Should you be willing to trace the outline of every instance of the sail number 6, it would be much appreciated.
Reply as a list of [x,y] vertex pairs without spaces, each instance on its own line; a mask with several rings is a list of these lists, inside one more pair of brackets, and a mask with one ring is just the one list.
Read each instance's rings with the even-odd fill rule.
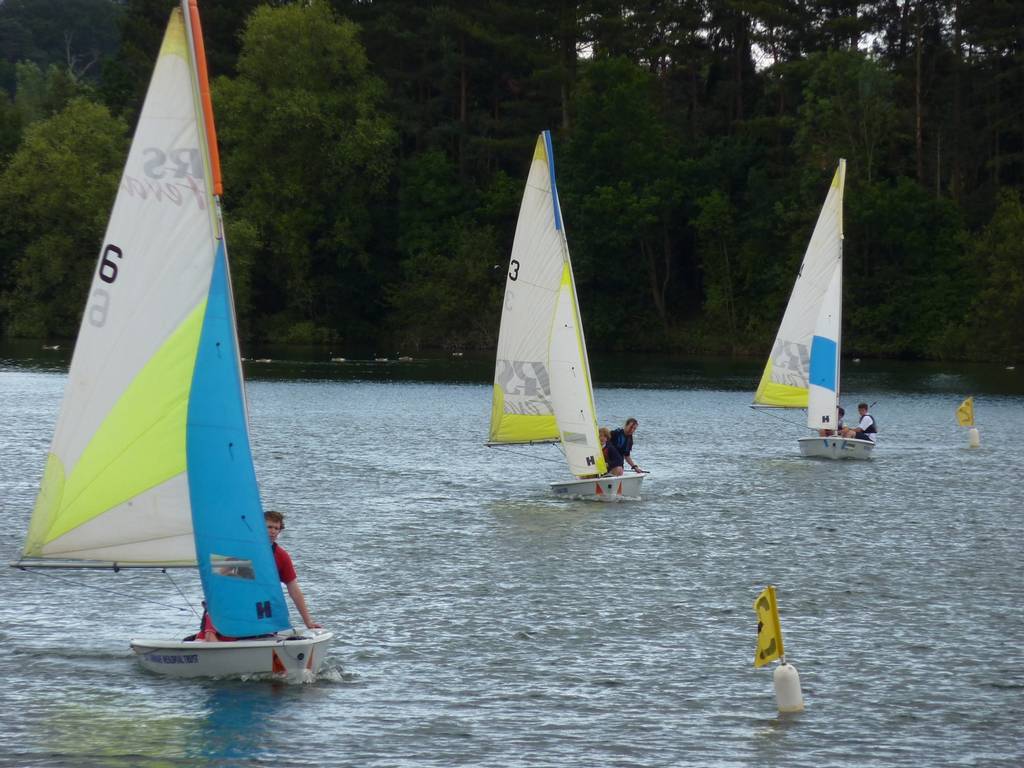
[[[110,301],[110,293],[102,287],[95,287],[90,296],[90,303],[87,309],[87,316],[91,325],[100,328],[105,325],[107,318]],[[123,251],[117,246],[111,244],[106,246],[102,252],[98,272],[99,279],[108,284],[114,284],[118,274],[118,264],[113,260],[112,255],[118,259],[123,259]]]
[[118,270],[118,264],[111,259],[111,255],[115,255],[119,259],[123,258],[123,251],[117,246],[111,244],[106,246],[102,254],[99,269],[99,275],[100,279],[109,284],[113,284],[117,278]]

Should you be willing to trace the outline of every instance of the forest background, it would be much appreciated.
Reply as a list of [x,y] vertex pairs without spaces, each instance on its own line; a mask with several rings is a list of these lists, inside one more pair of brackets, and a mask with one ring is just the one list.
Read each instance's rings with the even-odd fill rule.
[[[797,0],[314,0],[308,1],[200,0],[225,181],[224,205],[241,336],[249,343],[320,344],[338,350],[486,349],[495,345],[505,274],[525,178],[538,132],[551,128],[562,207],[590,349],[762,355],[768,351],[838,159],[846,157],[844,347],[849,355],[1013,361],[1021,357],[1024,306],[1024,3],[1007,0],[899,0],[812,2]],[[74,338],[135,123],[174,0],[0,0],[0,335],[53,340]]]

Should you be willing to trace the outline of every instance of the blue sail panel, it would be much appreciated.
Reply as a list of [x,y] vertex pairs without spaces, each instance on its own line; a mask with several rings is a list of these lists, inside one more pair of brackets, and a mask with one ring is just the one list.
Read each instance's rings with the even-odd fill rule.
[[186,429],[186,453],[196,552],[207,608],[216,629],[224,635],[242,637],[271,633],[289,627],[290,621],[264,520],[249,443],[248,430],[224,244],[218,245],[193,377]]
[[812,340],[810,357],[809,376],[810,385],[816,385],[831,391],[836,391],[837,356],[838,346],[836,341],[815,335]]
[[556,230],[562,231],[562,223],[556,181],[553,153],[552,141],[550,131],[544,129],[543,134],[549,171],[549,176],[553,209],[555,226]]

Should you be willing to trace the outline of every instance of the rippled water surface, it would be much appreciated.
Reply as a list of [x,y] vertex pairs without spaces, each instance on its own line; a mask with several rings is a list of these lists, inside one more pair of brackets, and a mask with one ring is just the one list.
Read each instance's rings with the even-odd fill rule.
[[[254,454],[265,504],[288,514],[284,536],[315,616],[339,635],[319,679],[310,685],[163,679],[137,667],[126,644],[132,635],[180,637],[194,630],[198,580],[192,572],[32,573],[1,569],[0,765],[177,766],[205,765],[498,766],[1017,766],[1024,763],[1023,571],[1024,370],[847,363],[847,412],[861,399],[872,403],[882,431],[875,459],[867,463],[801,460],[795,442],[801,428],[748,408],[759,364],[659,360],[593,361],[600,420],[613,427],[632,415],[640,420],[634,457],[651,472],[641,502],[609,504],[553,499],[545,484],[566,476],[556,448],[486,449],[491,361],[462,359],[429,363],[247,363]],[[0,502],[7,525],[3,557],[19,555],[66,378],[64,358],[0,359]],[[754,669],[755,596],[769,582],[777,587],[788,657],[800,671],[807,710],[796,717],[777,714],[770,668]],[[966,394],[974,394],[983,447],[972,451],[952,414]]]

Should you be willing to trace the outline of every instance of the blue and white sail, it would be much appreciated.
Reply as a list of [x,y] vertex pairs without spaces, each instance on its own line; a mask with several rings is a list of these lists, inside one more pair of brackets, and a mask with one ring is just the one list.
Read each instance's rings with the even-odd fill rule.
[[112,211],[89,294],[42,483],[20,565],[133,566],[198,565],[211,618],[223,635],[248,636],[273,632],[291,625],[264,522],[249,443],[248,424],[226,250],[217,192],[219,172],[196,0],[182,0],[181,8],[172,11]]
[[840,159],[807,248],[787,306],[754,399],[754,406],[807,409],[807,425],[814,429],[832,429],[837,421],[838,399],[840,388],[840,371],[842,304],[843,199],[846,162]]
[[812,428],[833,430],[838,422],[838,410],[840,361],[841,309],[842,275],[841,260],[837,260],[834,270],[823,298],[821,309],[815,324],[810,349],[807,416],[807,425]]

